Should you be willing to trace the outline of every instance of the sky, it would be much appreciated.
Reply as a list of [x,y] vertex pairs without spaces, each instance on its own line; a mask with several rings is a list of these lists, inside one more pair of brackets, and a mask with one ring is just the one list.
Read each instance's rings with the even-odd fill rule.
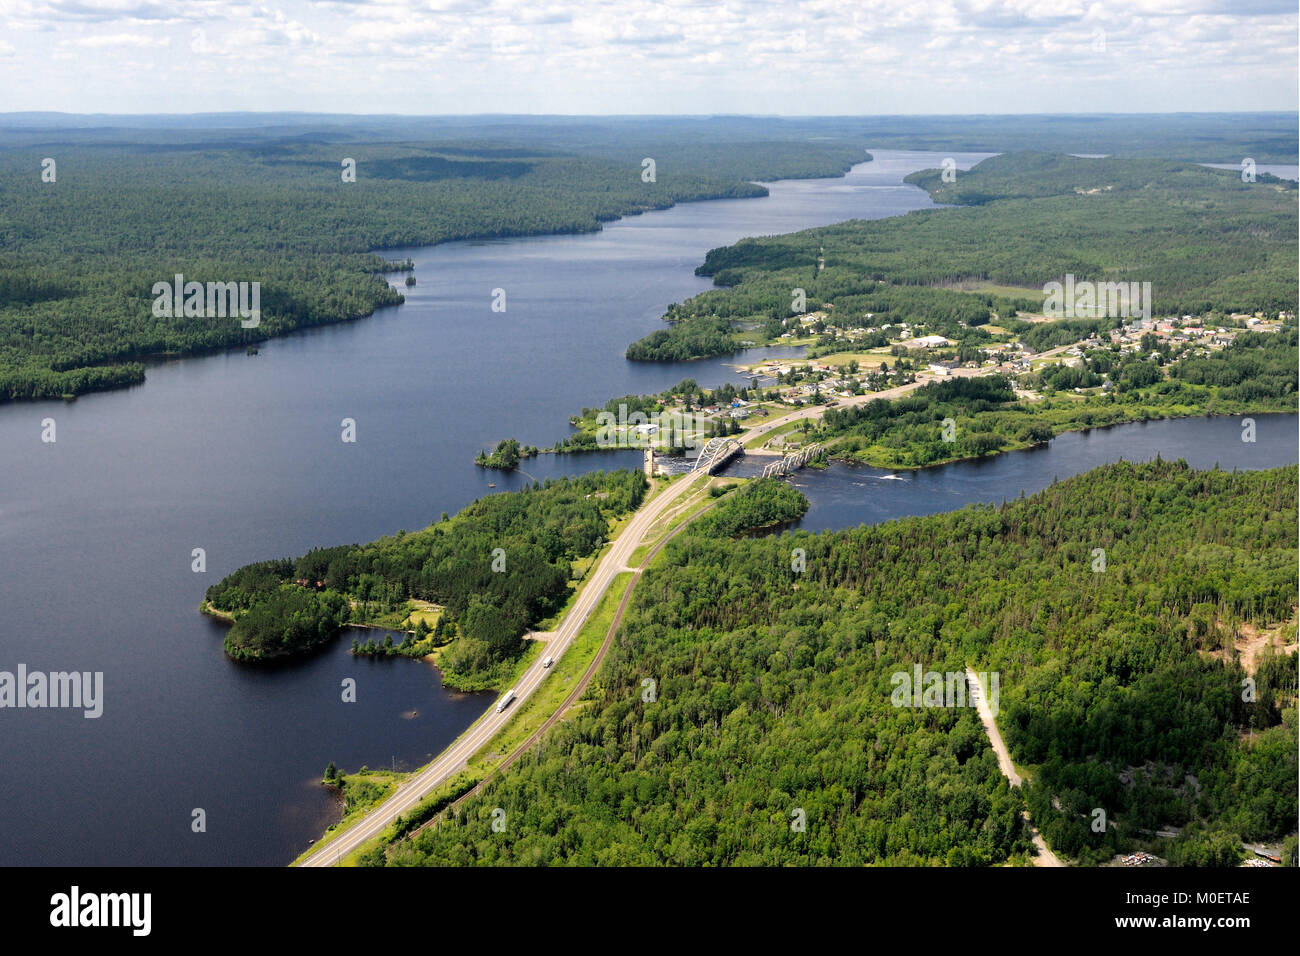
[[271,4],[200,0],[0,0],[0,110],[126,113],[304,110],[336,113],[816,114],[1118,112],[1293,110],[1297,109],[1297,0],[737,0],[719,3],[706,0],[308,0]]

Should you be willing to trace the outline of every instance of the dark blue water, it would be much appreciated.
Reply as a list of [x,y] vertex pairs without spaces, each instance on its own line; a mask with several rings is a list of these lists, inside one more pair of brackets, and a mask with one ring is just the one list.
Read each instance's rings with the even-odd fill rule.
[[[507,436],[544,446],[563,436],[570,414],[618,395],[662,389],[689,376],[708,386],[739,379],[727,360],[664,366],[626,363],[625,346],[657,327],[664,308],[710,286],[692,273],[708,249],[749,235],[780,233],[855,217],[878,218],[932,205],[925,193],[900,181],[912,170],[939,165],[938,153],[881,153],[843,179],[774,183],[769,198],[692,204],[622,220],[593,235],[457,244],[411,251],[418,281],[405,304],[360,321],[264,343],[255,357],[241,351],[153,366],[143,387],[63,402],[0,406],[0,669],[104,671],[104,716],[86,721],[79,712],[0,710],[0,863],[285,863],[318,835],[338,809],[315,782],[331,759],[343,767],[418,764],[455,737],[487,704],[442,692],[434,669],[411,661],[353,661],[343,640],[307,662],[270,669],[235,665],[221,654],[221,627],[195,612],[206,587],[243,563],[420,527],[488,492],[519,487],[527,479],[484,472],[472,466],[473,454]],[[543,456],[524,465],[534,478],[641,464],[634,450],[579,457]],[[358,703],[342,704],[338,686],[345,675],[358,680]],[[340,420],[357,421],[357,443],[340,441]],[[191,572],[191,550],[206,549],[207,573]],[[207,833],[189,831],[194,808],[206,810]],[[41,421],[57,422],[57,443],[41,443]],[[494,288],[506,289],[506,313],[490,311]],[[981,158],[956,156],[963,168]]]
[[[1062,434],[1046,445],[987,458],[910,471],[896,471],[832,462],[825,470],[803,469],[789,479],[811,501],[808,513],[792,526],[813,531],[853,527],[902,517],[946,512],[974,503],[996,504],[1040,491],[1054,482],[1118,460],[1137,462],[1152,460],[1158,455],[1168,460],[1185,459],[1192,467],[1252,470],[1296,465],[1300,457],[1296,415],[1252,415],[1256,423],[1256,442],[1243,443],[1241,418],[1223,417],[1154,421]],[[730,467],[725,473],[745,476],[761,473],[762,465],[774,459],[751,455]]]

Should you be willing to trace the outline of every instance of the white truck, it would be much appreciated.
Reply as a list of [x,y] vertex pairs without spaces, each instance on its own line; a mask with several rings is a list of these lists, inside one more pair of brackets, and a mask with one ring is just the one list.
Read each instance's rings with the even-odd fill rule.
[[499,713],[504,711],[510,704],[514,700],[517,692],[513,689],[508,691],[507,691],[499,701],[496,707],[496,712]]

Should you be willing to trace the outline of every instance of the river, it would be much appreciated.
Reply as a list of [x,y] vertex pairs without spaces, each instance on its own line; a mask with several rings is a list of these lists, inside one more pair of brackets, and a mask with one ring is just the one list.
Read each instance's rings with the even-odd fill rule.
[[[1045,445],[975,460],[902,471],[832,462],[824,469],[804,468],[789,479],[811,502],[807,513],[790,527],[813,531],[837,529],[953,510],[975,503],[995,504],[1036,493],[1052,483],[1112,462],[1185,459],[1195,469],[1252,470],[1297,465],[1300,449],[1296,414],[1255,415],[1255,442],[1242,442],[1242,419],[1234,416],[1147,421],[1061,434]],[[751,456],[736,461],[724,474],[753,477],[775,458]]]

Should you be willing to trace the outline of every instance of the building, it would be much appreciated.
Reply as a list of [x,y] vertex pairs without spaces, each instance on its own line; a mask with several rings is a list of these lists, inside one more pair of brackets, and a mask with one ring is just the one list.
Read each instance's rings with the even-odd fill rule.
[[929,335],[911,339],[907,344],[909,348],[931,348],[947,346],[951,344],[951,341],[940,335]]

